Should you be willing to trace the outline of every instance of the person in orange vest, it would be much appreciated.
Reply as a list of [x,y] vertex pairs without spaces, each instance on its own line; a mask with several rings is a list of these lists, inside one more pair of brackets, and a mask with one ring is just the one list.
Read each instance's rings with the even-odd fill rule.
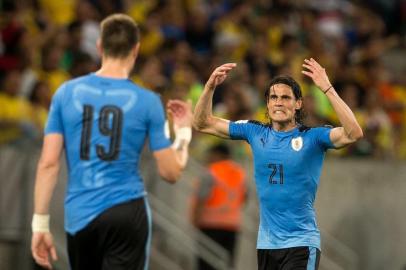
[[[219,144],[209,149],[207,171],[201,176],[199,185],[193,199],[191,215],[193,224],[206,235],[225,248],[230,253],[230,267],[232,267],[233,262],[236,239],[240,229],[242,220],[242,208],[246,200],[247,191],[246,187],[245,172],[241,165],[231,160],[229,148],[224,144]],[[198,258],[198,270],[209,270],[214,268],[201,258]]]

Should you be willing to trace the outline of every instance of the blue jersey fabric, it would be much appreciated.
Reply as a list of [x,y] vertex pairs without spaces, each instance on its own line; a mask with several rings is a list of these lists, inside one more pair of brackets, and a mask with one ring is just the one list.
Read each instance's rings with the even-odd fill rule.
[[297,127],[287,132],[278,132],[270,126],[254,121],[230,122],[229,133],[232,139],[246,140],[250,145],[253,153],[254,165],[254,173],[259,201],[260,220],[257,244],[257,249],[274,249],[304,246],[312,246],[320,249],[320,233],[316,223],[315,211],[313,206],[319,181],[322,165],[326,150],[334,147],[329,137],[331,129],[326,127],[308,128],[301,130]]
[[145,142],[148,136],[150,151],[156,151],[170,146],[170,141],[164,134],[165,115],[161,101],[158,95],[150,91],[143,89],[127,79],[117,79],[102,77],[92,74],[65,82],[57,91],[53,97],[46,127],[45,134],[58,133],[63,135],[65,151],[68,167],[68,181],[65,202],[65,230],[69,233],[73,234],[82,229],[103,211],[117,204],[141,197],[146,195],[138,167],[139,158]]

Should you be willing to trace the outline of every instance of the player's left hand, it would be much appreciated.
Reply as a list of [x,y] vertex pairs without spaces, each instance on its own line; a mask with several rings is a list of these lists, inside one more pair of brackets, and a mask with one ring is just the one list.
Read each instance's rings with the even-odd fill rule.
[[305,59],[303,64],[302,66],[306,69],[302,71],[302,73],[311,78],[316,85],[317,86],[324,92],[331,86],[331,84],[324,68],[316,61],[312,58],[309,59]]
[[172,118],[174,125],[175,128],[187,127],[191,127],[192,125],[193,118],[192,107],[192,103],[190,99],[186,102],[179,100],[169,100],[167,104],[167,111],[168,113]]
[[213,90],[220,84],[224,82],[227,77],[229,72],[238,65],[235,63],[226,63],[216,68],[210,76],[207,82],[206,83],[205,87],[209,87],[208,88]]
[[31,249],[32,254],[34,259],[36,263],[47,269],[52,269],[52,266],[50,258],[54,261],[57,260],[57,256],[55,248],[53,243],[53,239],[52,235],[48,232],[34,232],[32,236]]

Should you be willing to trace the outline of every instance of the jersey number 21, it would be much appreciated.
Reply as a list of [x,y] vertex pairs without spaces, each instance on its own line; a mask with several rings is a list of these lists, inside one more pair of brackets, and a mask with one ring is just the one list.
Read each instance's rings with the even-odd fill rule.
[[271,175],[269,177],[269,183],[272,184],[278,184],[278,182],[275,176],[276,176],[278,171],[279,171],[279,184],[283,185],[284,181],[283,165],[281,164],[275,164],[271,163],[269,164],[268,165],[268,169],[269,167],[272,171]]

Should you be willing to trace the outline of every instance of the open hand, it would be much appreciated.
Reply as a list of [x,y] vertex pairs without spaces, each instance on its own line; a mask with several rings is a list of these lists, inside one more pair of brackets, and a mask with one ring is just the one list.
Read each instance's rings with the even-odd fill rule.
[[210,88],[208,89],[213,89],[218,85],[222,83],[226,78],[228,74],[232,69],[236,67],[237,64],[235,63],[227,63],[220,66],[215,69],[206,83],[206,86]]
[[312,58],[310,58],[310,60],[306,59],[305,58],[304,63],[302,66],[307,70],[303,70],[302,73],[311,78],[316,85],[317,86],[324,92],[331,86],[331,84],[324,68],[316,61]]
[[172,117],[175,128],[187,127],[191,127],[193,118],[192,107],[192,103],[190,99],[186,102],[179,100],[169,100],[167,104],[167,110],[168,114]]

